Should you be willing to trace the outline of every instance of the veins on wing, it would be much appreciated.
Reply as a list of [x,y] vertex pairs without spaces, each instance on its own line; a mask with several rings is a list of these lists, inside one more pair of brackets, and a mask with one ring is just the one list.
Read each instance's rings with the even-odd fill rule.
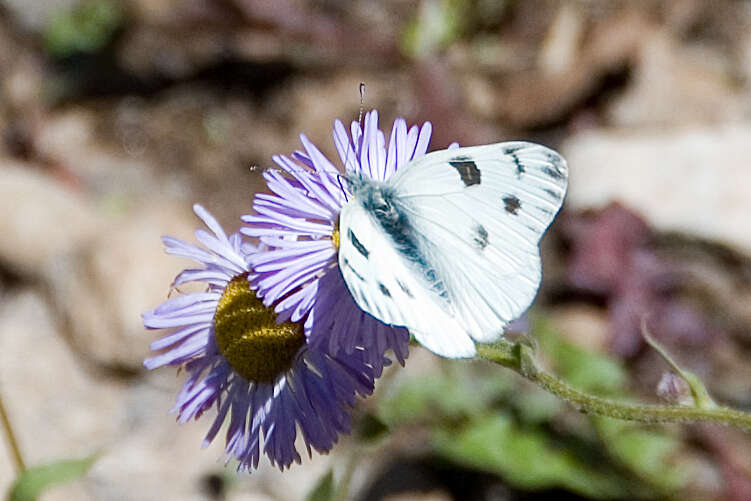
[[434,292],[448,301],[448,295],[443,282],[438,276],[436,270],[425,257],[427,242],[419,242],[419,237],[414,230],[406,213],[392,188],[381,184],[373,183],[366,188],[361,190],[361,202],[366,211],[373,215],[381,227],[390,237],[399,253],[410,263],[418,267],[424,277]]

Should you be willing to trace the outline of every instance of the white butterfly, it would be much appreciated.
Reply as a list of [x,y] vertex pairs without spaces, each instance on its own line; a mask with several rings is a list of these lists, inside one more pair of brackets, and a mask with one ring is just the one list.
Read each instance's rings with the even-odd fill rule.
[[474,341],[485,343],[498,339],[509,322],[522,314],[534,299],[541,280],[539,241],[560,208],[566,191],[568,173],[565,160],[556,152],[541,145],[524,142],[506,142],[497,144],[436,151],[410,162],[384,182],[375,181],[359,173],[347,173],[347,185],[352,196],[342,209],[339,220],[340,244],[338,260],[346,285],[360,308],[387,324],[406,327],[422,345],[439,355],[452,358],[471,357],[476,354]]

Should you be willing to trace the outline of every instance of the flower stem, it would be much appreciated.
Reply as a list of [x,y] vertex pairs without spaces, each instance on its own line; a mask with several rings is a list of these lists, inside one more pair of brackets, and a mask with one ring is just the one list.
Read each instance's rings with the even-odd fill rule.
[[362,454],[358,454],[354,449],[350,453],[345,465],[345,469],[340,480],[336,485],[333,498],[336,501],[345,501],[350,498],[349,494],[352,478],[362,456]]
[[751,432],[751,415],[737,410],[721,406],[705,407],[670,405],[652,405],[618,401],[587,393],[573,387],[539,366],[535,358],[531,347],[522,343],[502,340],[491,345],[478,345],[478,356],[513,370],[552,394],[570,403],[580,411],[623,420],[651,423],[684,422],[706,422],[741,428],[747,432]]
[[0,395],[0,420],[5,431],[6,437],[11,450],[12,457],[18,474],[26,470],[25,462],[24,461],[9,418],[4,405],[1,392]]
[[645,340],[682,379],[688,384],[696,407],[705,408],[711,408],[718,406],[712,399],[703,383],[699,377],[693,373],[680,367],[673,359],[664,347],[657,342],[651,335],[647,326],[647,318],[643,317],[641,327],[642,334]]

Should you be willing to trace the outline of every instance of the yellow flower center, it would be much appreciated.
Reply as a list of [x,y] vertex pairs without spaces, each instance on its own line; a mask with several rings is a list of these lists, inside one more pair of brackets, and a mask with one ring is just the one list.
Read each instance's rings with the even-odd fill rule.
[[217,305],[214,322],[216,339],[220,351],[234,369],[248,381],[273,382],[279,374],[291,368],[298,350],[306,343],[301,324],[289,322],[276,324],[276,316],[272,309],[265,307],[250,288],[245,274],[232,279],[227,285]]
[[333,231],[332,236],[332,241],[335,248],[338,251],[340,244],[340,233],[339,229],[338,220],[337,223]]

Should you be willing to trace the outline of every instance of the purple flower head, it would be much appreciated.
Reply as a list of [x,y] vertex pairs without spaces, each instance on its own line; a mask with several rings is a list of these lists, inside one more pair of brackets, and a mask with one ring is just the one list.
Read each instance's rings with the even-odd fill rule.
[[195,235],[204,248],[169,237],[163,239],[168,253],[192,259],[200,264],[199,268],[182,271],[174,281],[175,286],[188,282],[204,282],[207,286],[204,292],[180,294],[143,315],[144,326],[151,329],[168,329],[166,335],[152,344],[151,349],[160,352],[144,361],[148,369],[169,365],[185,367],[188,378],[178,396],[174,409],[181,423],[197,418],[214,405],[218,413],[206,437],[204,446],[213,441],[224,421],[229,420],[226,439],[227,460],[234,456],[239,462],[239,471],[257,467],[262,449],[272,463],[283,469],[301,460],[295,445],[298,427],[310,455],[311,447],[322,453],[330,450],[340,434],[350,432],[350,411],[359,396],[372,393],[376,371],[370,361],[373,356],[360,350],[332,354],[310,343],[310,328],[315,322],[307,320],[305,329],[300,323],[286,322],[278,323],[274,312],[263,305],[249,286],[248,277],[254,277],[250,262],[259,250],[243,240],[238,232],[227,237],[217,221],[204,209],[196,204],[194,211],[213,233],[198,229]]
[[[256,274],[251,279],[252,285],[267,306],[274,305],[280,319],[296,321],[307,315],[305,326],[310,330],[309,341],[311,346],[323,347],[331,353],[364,351],[379,376],[382,369],[385,352],[390,349],[402,365],[407,355],[409,335],[406,329],[386,325],[361,310],[351,296],[339,270],[337,258],[338,216],[347,199],[342,183],[342,174],[305,135],[300,134],[304,151],[296,151],[291,156],[277,155],[272,158],[283,172],[271,170],[264,173],[271,194],[257,194],[252,205],[256,214],[242,217],[246,225],[241,231],[244,235],[258,238],[268,249],[250,256],[250,262]],[[335,121],[333,135],[334,143],[346,172],[359,174],[381,181],[385,180],[410,161],[426,154],[432,130],[431,123],[408,128],[404,119],[396,119],[387,142],[383,132],[378,129],[378,113],[372,110],[365,116],[363,129],[358,122],[352,122],[349,135],[340,120]]]

